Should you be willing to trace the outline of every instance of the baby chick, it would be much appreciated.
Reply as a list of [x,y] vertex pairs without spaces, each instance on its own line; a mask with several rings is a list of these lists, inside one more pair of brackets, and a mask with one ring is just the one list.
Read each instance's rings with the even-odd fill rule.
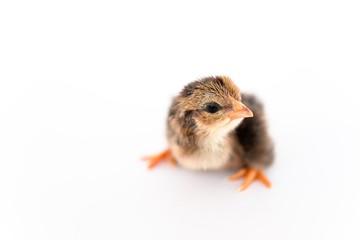
[[263,173],[263,169],[271,164],[274,158],[273,144],[268,134],[262,105],[254,96],[246,94],[240,94],[240,90],[229,77],[223,76],[207,77],[191,83],[186,86],[172,102],[167,121],[167,131],[168,149],[154,156],[144,158],[150,160],[148,168],[152,168],[158,163],[166,159],[172,163],[176,163],[188,169],[195,170],[213,170],[237,169],[239,170],[228,179],[234,180],[242,177],[246,178],[238,191],[246,189],[256,178],[267,186],[271,186],[270,182]]

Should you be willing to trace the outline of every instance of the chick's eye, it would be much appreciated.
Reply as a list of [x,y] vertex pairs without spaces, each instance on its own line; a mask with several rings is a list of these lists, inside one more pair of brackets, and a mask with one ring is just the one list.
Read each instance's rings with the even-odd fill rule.
[[219,111],[220,110],[220,106],[216,103],[210,103],[206,105],[206,111],[210,113],[215,113]]

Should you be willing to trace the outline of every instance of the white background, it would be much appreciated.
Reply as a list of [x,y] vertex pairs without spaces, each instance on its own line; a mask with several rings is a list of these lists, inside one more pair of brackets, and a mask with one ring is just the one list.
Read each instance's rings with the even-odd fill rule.
[[[222,239],[359,239],[360,205],[360,116],[359,112],[360,48],[360,9],[358,1],[206,1],[202,2],[138,1],[1,1],[0,6],[0,239]],[[277,161],[266,173],[273,183],[271,191],[257,182],[244,192],[235,192],[241,181],[229,182],[225,178],[233,172],[211,173],[196,173],[164,164],[149,173],[139,157],[160,151],[166,147],[164,134],[166,116],[171,97],[177,94],[185,84],[200,77],[218,74],[228,74],[242,90],[258,94],[266,104],[271,133],[276,143]]]

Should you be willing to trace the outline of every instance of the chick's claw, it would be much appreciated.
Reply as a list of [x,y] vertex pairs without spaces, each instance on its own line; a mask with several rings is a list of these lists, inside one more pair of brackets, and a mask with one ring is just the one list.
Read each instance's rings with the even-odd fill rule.
[[238,179],[242,177],[245,177],[245,179],[243,183],[238,189],[238,191],[242,191],[246,189],[253,181],[258,180],[260,181],[265,185],[270,188],[271,187],[271,183],[267,178],[262,171],[263,170],[258,170],[254,168],[245,168],[240,170],[233,175],[229,177],[229,180],[234,180]]
[[142,159],[147,160],[149,160],[150,161],[148,167],[148,169],[152,169],[153,168],[159,163],[165,160],[167,160],[169,164],[174,166],[176,165],[176,161],[172,155],[169,149],[166,150],[156,155],[151,156],[147,156]]

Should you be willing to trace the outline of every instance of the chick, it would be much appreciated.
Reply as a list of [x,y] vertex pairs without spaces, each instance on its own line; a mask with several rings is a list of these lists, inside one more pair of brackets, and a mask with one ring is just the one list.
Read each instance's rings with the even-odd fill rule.
[[273,162],[274,156],[273,144],[268,134],[262,105],[253,95],[241,94],[239,89],[228,76],[210,76],[188,84],[173,101],[167,118],[167,131],[168,149],[156,155],[144,158],[150,160],[148,168],[152,168],[160,162],[166,159],[173,164],[178,164],[188,169],[206,171],[215,170],[238,169],[236,173],[228,178],[231,180],[246,178],[238,190],[241,191],[247,188],[256,178],[270,188],[271,184],[262,171]]

